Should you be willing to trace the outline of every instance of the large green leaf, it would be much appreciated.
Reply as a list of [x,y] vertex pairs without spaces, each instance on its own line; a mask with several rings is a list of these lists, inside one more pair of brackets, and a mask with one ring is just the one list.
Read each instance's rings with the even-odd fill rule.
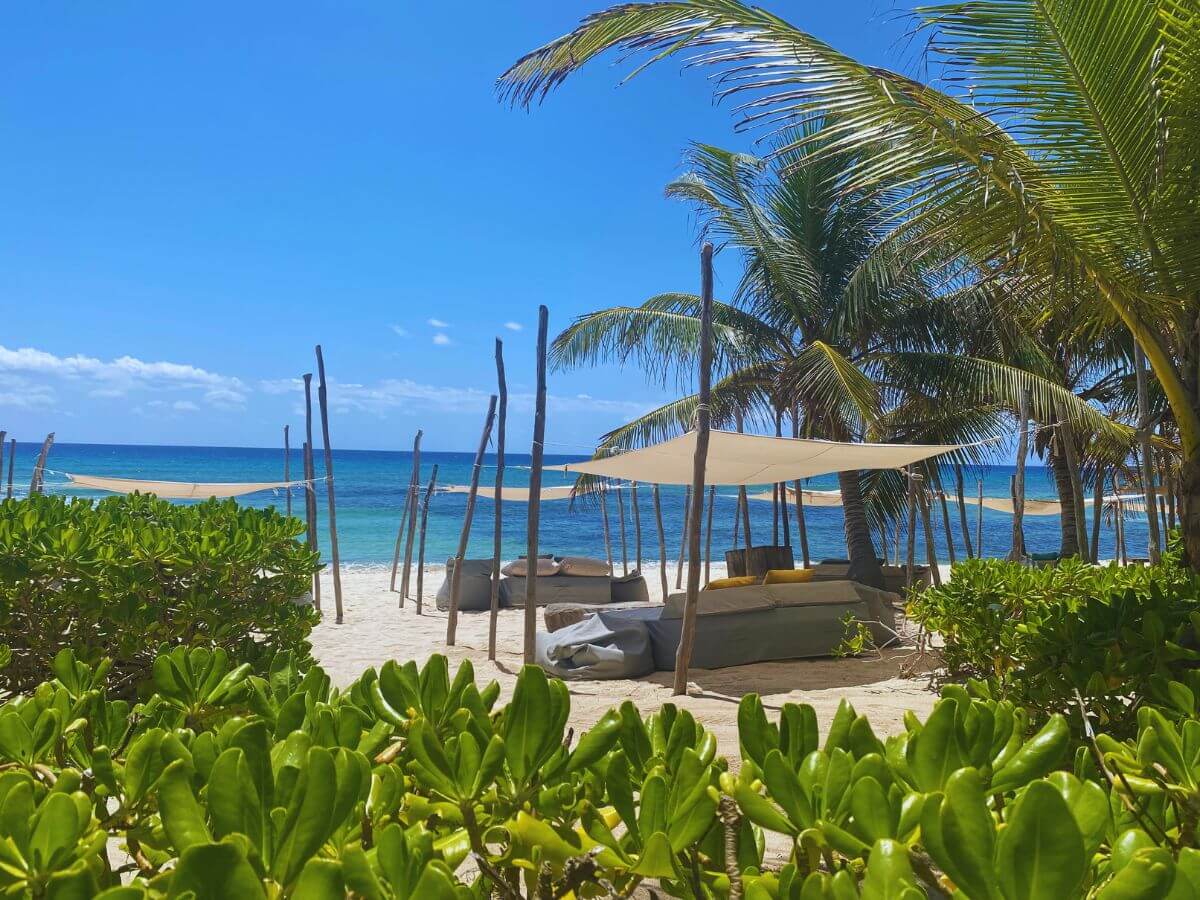
[[1048,782],[1040,780],[1032,782],[1015,802],[996,847],[996,870],[1000,887],[1007,900],[1061,900],[1074,894],[1082,881],[1087,866],[1082,837],[1069,808],[1059,792]]

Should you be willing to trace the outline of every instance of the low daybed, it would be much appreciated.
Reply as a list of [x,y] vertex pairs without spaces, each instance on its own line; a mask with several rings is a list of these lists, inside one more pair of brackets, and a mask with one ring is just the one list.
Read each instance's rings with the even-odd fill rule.
[[[868,626],[879,647],[896,641],[894,608],[899,596],[850,581],[828,581],[808,583],[757,585],[699,592],[696,637],[690,664],[698,668],[718,668],[774,660],[829,656],[846,636],[845,617],[848,613]],[[572,625],[537,636],[536,659],[543,668],[564,679],[629,678],[644,676],[654,670],[673,670],[680,637],[685,594],[676,593],[662,606],[606,610],[601,609]]]

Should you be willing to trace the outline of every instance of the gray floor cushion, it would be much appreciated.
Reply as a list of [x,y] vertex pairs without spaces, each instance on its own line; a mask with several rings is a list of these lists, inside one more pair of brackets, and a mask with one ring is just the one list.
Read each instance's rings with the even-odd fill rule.
[[612,579],[611,588],[611,603],[642,603],[649,602],[649,594],[646,582],[640,572],[633,572],[626,576]]
[[552,674],[565,680],[620,679],[639,678],[655,670],[655,661],[646,624],[638,620],[619,617],[615,614],[601,611],[593,614],[581,621],[551,633],[539,632],[536,639],[535,658],[538,664]]
[[[463,568],[460,582],[459,611],[478,611],[490,609],[492,559],[467,559],[463,561]],[[436,605],[439,610],[449,610],[450,601],[451,579],[455,564],[455,559],[447,559],[446,576],[436,595]]]
[[[556,575],[537,578],[537,606],[559,603],[605,604],[611,602],[611,580],[609,576],[597,577]],[[525,602],[526,579],[521,577],[507,577],[501,580],[501,602],[505,607],[523,607]]]

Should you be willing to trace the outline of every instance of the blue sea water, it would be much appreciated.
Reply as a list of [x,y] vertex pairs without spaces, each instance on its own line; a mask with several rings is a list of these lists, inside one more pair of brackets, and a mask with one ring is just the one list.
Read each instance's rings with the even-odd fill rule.
[[[202,482],[282,481],[282,449],[81,444],[55,444],[47,463],[46,492],[98,497],[101,493],[72,488],[63,473]],[[341,557],[346,563],[377,564],[390,562],[412,465],[411,452],[338,450],[334,455],[337,514]],[[604,557],[604,537],[600,511],[594,504],[542,503],[540,545],[544,552]],[[467,499],[464,494],[438,493],[431,504],[427,537],[427,560],[439,563],[456,551]],[[845,556],[841,508],[807,507],[806,519],[812,558]],[[433,464],[439,465],[438,484],[468,484],[474,455],[466,452],[424,452],[421,459],[423,485]],[[983,477],[985,496],[1007,497],[1012,466],[992,466],[966,474],[971,533],[974,541],[976,479]],[[737,490],[718,487],[713,522],[713,552],[718,560],[731,543]],[[662,500],[668,560],[677,558],[683,523],[684,488],[663,487]],[[525,552],[527,504],[504,502],[503,555],[510,559]],[[1011,516],[984,509],[984,555],[1004,556],[1011,546]],[[1032,551],[1056,551],[1059,546],[1058,516],[1025,516],[1026,545]],[[478,499],[468,555],[490,556],[495,512],[491,499]],[[659,559],[651,492],[647,486],[639,491],[644,560]],[[39,444],[17,443],[14,483],[17,497],[26,492]],[[772,532],[772,504],[752,501],[752,531],[756,544],[768,543]],[[1048,469],[1027,468],[1027,497],[1057,499]],[[528,454],[507,453],[506,486],[523,486],[528,484]],[[1127,545],[1131,555],[1145,556],[1146,532],[1144,518],[1127,521]],[[246,506],[285,506],[286,491],[257,493],[240,499]],[[615,559],[621,560],[616,498],[610,495],[609,510]],[[1101,528],[1100,558],[1114,557],[1114,532],[1109,522]],[[947,561],[939,510],[934,509],[934,528],[938,559]],[[631,503],[625,494],[629,564],[635,556]],[[836,475],[806,480],[806,489],[836,490]],[[321,543],[327,549],[324,484],[318,488]],[[488,456],[481,474],[482,484],[494,483],[494,457]],[[569,485],[568,475],[547,471],[544,485]],[[292,450],[291,478],[301,478],[302,464],[300,450]],[[964,553],[955,506],[950,507],[958,554]],[[583,457],[546,454],[546,465],[563,464]],[[294,512],[303,517],[302,493],[294,491]],[[918,528],[917,559],[924,560],[924,545]],[[795,516],[789,516],[798,557]],[[318,476],[324,473],[320,454],[316,459]],[[7,478],[7,445],[2,471]]]

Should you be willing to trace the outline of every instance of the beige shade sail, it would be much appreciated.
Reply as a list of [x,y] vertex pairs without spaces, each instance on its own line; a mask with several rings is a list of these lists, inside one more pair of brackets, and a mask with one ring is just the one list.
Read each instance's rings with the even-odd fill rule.
[[[834,490],[828,491],[804,489],[802,493],[803,504],[807,507],[840,507],[842,503],[840,491]],[[775,499],[771,492],[760,492],[749,495],[750,499],[769,502]],[[787,495],[790,501],[795,498],[795,492],[793,488],[787,486]]]
[[[712,430],[707,457],[705,483],[712,485],[749,485],[789,481],[842,471],[872,469],[896,469],[915,462],[959,449],[964,445],[863,444],[773,437]],[[609,457],[547,468],[553,470],[650,483],[684,485],[691,483],[696,433],[691,431],[678,437],[644,448]]]
[[[573,486],[542,486],[539,498],[543,501],[550,501],[570,499]],[[504,486],[502,493],[503,501],[530,502],[530,490],[525,487],[514,487]],[[441,490],[447,493],[462,494],[467,494],[471,491],[469,485],[456,485],[452,484],[444,486]],[[477,495],[484,498],[495,499],[495,488],[482,486],[477,487]]]
[[197,483],[134,479],[65,473],[74,486],[117,493],[134,493],[152,494],[165,499],[198,499],[235,497],[267,490],[281,489],[305,485],[305,481],[233,483]]

